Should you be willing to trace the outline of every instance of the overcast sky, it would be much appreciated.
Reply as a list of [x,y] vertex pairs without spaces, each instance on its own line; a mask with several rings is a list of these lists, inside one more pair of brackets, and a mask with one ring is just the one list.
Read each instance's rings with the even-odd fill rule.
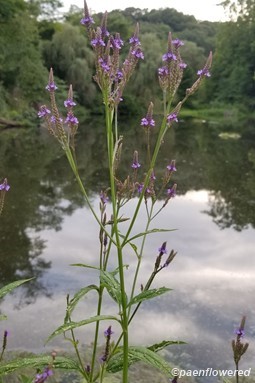
[[[133,7],[143,9],[175,8],[176,10],[184,13],[185,14],[194,15],[198,20],[221,21],[227,20],[226,19],[223,8],[216,5],[222,1],[220,0],[158,0],[154,1],[150,0],[110,0],[106,1],[98,0],[87,0],[88,8],[96,12],[110,11],[114,9],[124,9],[128,7]],[[77,5],[78,7],[83,8],[83,0],[62,0],[65,5],[65,11],[69,10],[71,4]]]

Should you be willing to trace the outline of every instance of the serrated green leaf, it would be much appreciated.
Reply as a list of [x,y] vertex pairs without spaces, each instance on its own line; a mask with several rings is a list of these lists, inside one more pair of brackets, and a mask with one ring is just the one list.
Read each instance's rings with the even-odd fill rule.
[[13,282],[5,286],[0,289],[0,299],[4,297],[5,295],[9,293],[16,288],[25,283],[35,278],[29,278],[31,279],[20,280]]
[[119,320],[117,317],[109,315],[96,315],[98,316],[91,317],[87,319],[77,322],[71,322],[65,323],[59,327],[50,335],[46,341],[47,344],[52,338],[53,338],[68,331],[85,325],[91,323],[99,321],[108,320],[114,320],[119,322]]
[[119,281],[116,279],[112,273],[105,271],[102,270],[100,274],[100,279],[101,283],[107,290],[109,294],[113,299],[116,302],[120,304],[122,300],[121,290]]
[[171,289],[164,287],[160,287],[162,288],[155,289],[151,289],[143,291],[141,293],[134,297],[132,299],[129,303],[128,306],[130,306],[134,304],[137,304],[143,301],[151,299],[161,295],[169,291],[171,291]]
[[146,235],[155,233],[166,232],[176,231],[178,229],[160,229],[154,228],[156,229],[153,229],[139,233],[132,237],[127,240],[122,245],[122,247],[126,245],[128,243],[132,241],[133,241],[133,240]]
[[69,318],[76,306],[80,299],[85,296],[88,292],[92,290],[96,290],[98,293],[98,287],[95,285],[89,285],[79,290],[70,301],[67,307],[67,311],[66,316],[64,322],[66,322]]
[[[52,363],[52,359],[50,356],[40,355],[36,356],[24,358],[21,358],[10,361],[12,362],[5,363],[0,365],[0,376],[9,374],[19,369],[27,367],[42,368]],[[72,359],[65,357],[57,356],[53,364],[54,369],[55,368],[76,370],[80,370],[78,363]]]
[[146,348],[154,352],[158,352],[162,350],[166,347],[171,345],[175,345],[186,344],[186,342],[180,341],[172,341],[174,340],[168,341],[165,340],[159,343],[155,344],[154,344]]
[[[129,365],[130,365],[138,361],[141,361],[149,365],[158,369],[165,374],[170,378],[172,377],[171,366],[159,355],[145,347],[137,347],[133,346],[129,348],[128,353]],[[118,353],[113,356],[109,361],[107,367],[107,371],[113,373],[117,372],[121,370],[123,366],[123,351],[121,347]]]

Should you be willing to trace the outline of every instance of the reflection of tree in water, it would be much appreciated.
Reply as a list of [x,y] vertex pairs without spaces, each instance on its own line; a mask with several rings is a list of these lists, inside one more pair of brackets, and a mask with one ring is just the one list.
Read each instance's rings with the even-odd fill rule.
[[[6,199],[6,205],[0,223],[0,280],[2,285],[20,278],[36,277],[35,281],[24,287],[26,301],[34,300],[39,293],[48,294],[47,287],[42,285],[41,278],[44,272],[52,266],[39,257],[45,244],[35,234],[44,229],[60,230],[63,218],[84,204],[83,200],[63,152],[53,138],[35,131],[9,131],[1,132],[0,141],[0,152],[1,174],[7,177],[11,187]],[[244,134],[240,140],[221,140],[218,135],[223,129],[222,127],[211,127],[204,124],[180,123],[165,138],[155,171],[159,184],[167,165],[171,159],[176,159],[178,172],[174,175],[174,181],[179,185],[177,194],[182,195],[188,191],[205,189],[211,191],[210,210],[207,214],[211,215],[220,228],[233,227],[239,231],[251,224],[255,228],[254,202],[255,198],[255,152],[252,146],[252,138]],[[76,138],[77,146],[77,157],[81,175],[89,195],[99,194],[100,190],[108,187],[108,175],[104,136],[101,132],[103,117],[100,121],[81,126]],[[133,150],[139,150],[139,157],[142,167],[139,171],[142,179],[146,171],[146,140],[138,117],[133,122],[129,120],[128,125],[120,124],[124,136],[122,157],[119,175],[124,179],[131,170]],[[153,131],[151,139],[156,139]]]
[[38,133],[30,130],[20,132],[8,131],[1,133],[0,153],[1,173],[7,175],[11,188],[6,197],[6,204],[0,222],[0,284],[4,285],[15,280],[34,277],[34,281],[24,285],[22,298],[28,303],[36,299],[38,294],[49,294],[47,287],[43,285],[42,278],[45,271],[51,267],[51,263],[44,260],[40,257],[45,245],[39,237],[31,234],[43,229],[49,229],[60,230],[62,221],[66,214],[71,214],[82,202],[81,197],[71,196],[69,186],[72,181],[70,172],[63,177],[63,153],[57,146],[42,139]]

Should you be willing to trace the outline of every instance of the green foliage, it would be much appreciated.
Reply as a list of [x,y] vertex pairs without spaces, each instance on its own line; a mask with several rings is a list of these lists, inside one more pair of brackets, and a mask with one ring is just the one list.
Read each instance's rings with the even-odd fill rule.
[[[129,366],[136,362],[141,361],[153,367],[159,369],[163,373],[169,377],[172,378],[171,368],[169,364],[160,356],[153,351],[145,347],[135,347],[133,346],[128,348],[128,362]],[[123,349],[119,347],[107,366],[107,371],[113,373],[120,371],[123,367]]]
[[128,306],[132,306],[131,305],[140,303],[146,300],[152,299],[165,293],[171,291],[171,289],[163,287],[156,289],[152,289],[146,290],[135,296],[132,299],[128,304]]
[[[52,364],[52,358],[48,356],[42,355],[38,355],[32,357],[20,358],[10,361],[12,362],[0,363],[0,376],[4,376],[22,368],[30,367],[43,368],[47,365]],[[53,366],[57,368],[68,370],[79,370],[79,366],[73,359],[65,357],[59,356],[55,359]]]
[[19,280],[11,283],[5,286],[0,289],[0,299],[4,297],[7,294],[11,292],[16,288],[25,283],[33,279],[31,278],[29,279],[23,280]]

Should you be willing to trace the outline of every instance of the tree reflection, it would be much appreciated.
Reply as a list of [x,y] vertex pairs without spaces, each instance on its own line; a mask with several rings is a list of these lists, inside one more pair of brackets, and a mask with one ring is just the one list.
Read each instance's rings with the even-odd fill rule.
[[[18,279],[35,277],[34,282],[24,286],[23,301],[30,302],[36,299],[38,294],[50,294],[43,282],[43,274],[51,267],[51,263],[44,260],[41,256],[45,245],[38,235],[40,230],[47,229],[60,230],[64,217],[71,214],[79,207],[83,206],[84,202],[62,150],[56,142],[44,131],[27,130],[3,131],[0,136],[0,151],[1,175],[8,177],[11,188],[6,197],[6,204],[0,223],[0,280],[2,285]],[[219,138],[219,133],[224,130],[221,126],[212,126],[189,122],[180,122],[168,133],[159,156],[155,174],[159,183],[164,174],[166,167],[172,159],[176,159],[177,171],[173,181],[178,183],[178,195],[185,194],[188,190],[210,190],[209,210],[205,212],[210,215],[221,229],[232,227],[239,231],[251,225],[255,228],[255,151],[252,145],[253,140],[248,130],[243,132],[240,140],[223,140]],[[108,172],[104,136],[101,131],[103,128],[102,117],[80,127],[76,138],[78,162],[82,179],[90,196],[99,195],[100,191],[108,187]],[[120,122],[121,132],[124,136],[121,164],[118,176],[123,180],[131,170],[133,151],[139,150],[139,160],[143,166],[139,171],[142,179],[146,170],[146,139],[138,116],[128,122]],[[157,133],[152,133],[152,141]]]

